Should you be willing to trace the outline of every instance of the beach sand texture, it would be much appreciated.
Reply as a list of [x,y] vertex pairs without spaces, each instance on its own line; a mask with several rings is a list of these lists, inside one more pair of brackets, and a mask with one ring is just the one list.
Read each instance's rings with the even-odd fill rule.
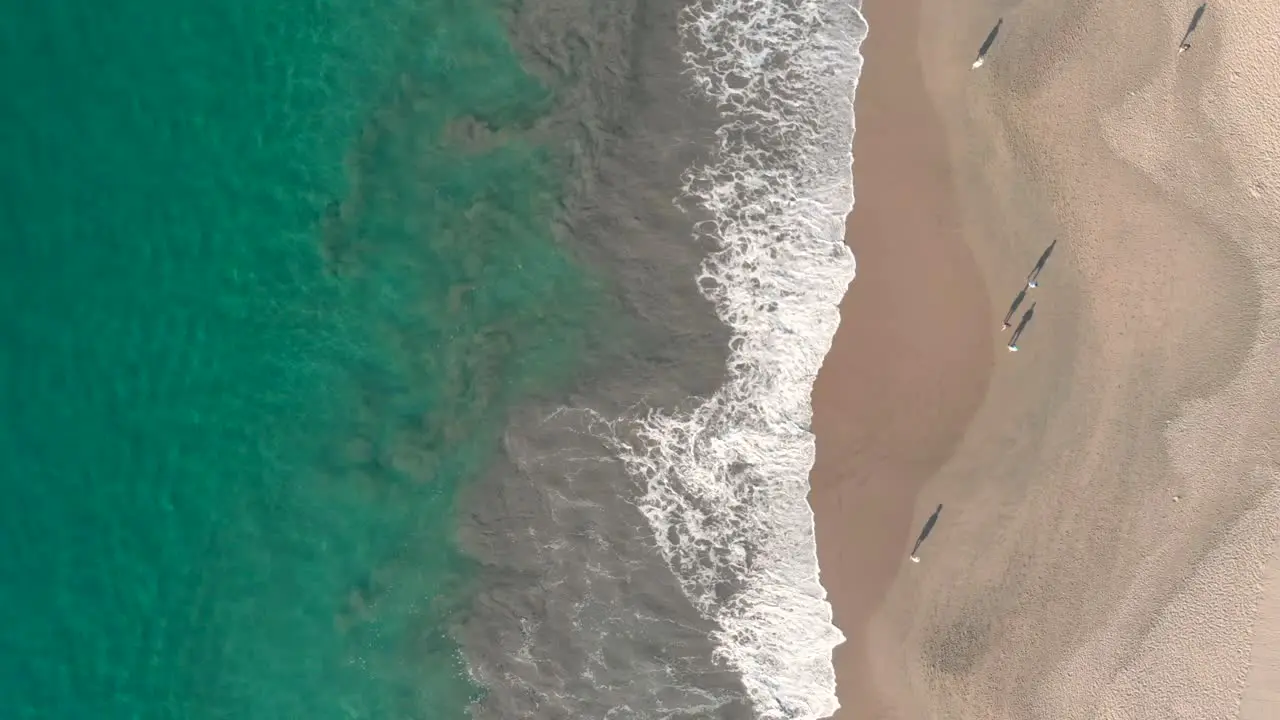
[[[1276,560],[1280,485],[1280,5],[1256,0],[1220,0],[1209,5],[1184,54],[1177,48],[1198,3],[1169,0],[1029,0],[1020,3],[947,0],[867,0],[866,63],[857,99],[856,204],[847,230],[859,269],[842,309],[843,322],[814,391],[818,456],[812,482],[823,580],[848,641],[836,651],[842,718],[1280,719],[1280,560]],[[1056,239],[1054,252],[1017,314],[1037,303],[1015,355],[999,322],[1043,250]],[[944,507],[916,565],[906,561],[921,524],[940,503]],[[977,49],[999,17],[1004,22],[980,69],[970,69]]]

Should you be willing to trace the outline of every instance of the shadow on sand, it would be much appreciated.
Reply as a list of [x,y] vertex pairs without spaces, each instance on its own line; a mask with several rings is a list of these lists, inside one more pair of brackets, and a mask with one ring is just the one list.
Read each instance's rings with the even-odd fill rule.
[[1015,352],[1019,349],[1017,345],[1019,339],[1031,320],[1033,316],[1036,304],[1033,302],[1032,304],[1023,315],[1009,342],[1008,347],[1010,351]]
[[1008,329],[1011,324],[1011,319],[1026,296],[1028,288],[1025,284],[1021,291],[1016,295],[1003,320],[1002,330]]
[[996,24],[992,28],[979,50],[976,58],[972,66],[975,70],[983,64],[986,54],[996,39],[1001,26],[1003,22],[1003,18],[999,18]]
[[1196,10],[1183,37],[1179,46],[1179,53],[1187,51],[1191,46],[1188,40],[1197,27],[1203,16],[1207,7],[1207,2],[1201,4]]
[[934,527],[943,508],[943,504],[939,504],[933,513],[926,522],[914,545],[909,558],[914,562],[920,562],[917,553],[921,545],[927,538]]
[[1038,276],[1044,268],[1056,245],[1056,238],[1043,252],[1027,279],[1027,287],[1034,288],[1038,286]]

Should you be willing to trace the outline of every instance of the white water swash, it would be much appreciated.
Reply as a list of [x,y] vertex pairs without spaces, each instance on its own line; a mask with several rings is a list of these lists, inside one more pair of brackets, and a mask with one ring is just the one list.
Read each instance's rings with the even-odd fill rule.
[[733,334],[725,386],[690,411],[646,414],[631,441],[615,441],[624,464],[646,491],[638,503],[655,531],[657,544],[698,609],[719,623],[717,656],[740,673],[760,718],[796,720],[829,716],[838,708],[831,652],[845,638],[832,623],[832,610],[819,581],[813,515],[807,499],[814,449],[810,390],[839,323],[838,305],[855,273],[854,257],[843,241],[845,218],[853,204],[852,167],[853,99],[863,60],[858,51],[867,29],[856,3],[833,0],[703,0],[683,11],[680,19],[686,69],[695,86],[717,104],[724,119],[710,163],[685,171],[684,196],[713,218],[696,230],[718,248],[704,263],[698,282]]

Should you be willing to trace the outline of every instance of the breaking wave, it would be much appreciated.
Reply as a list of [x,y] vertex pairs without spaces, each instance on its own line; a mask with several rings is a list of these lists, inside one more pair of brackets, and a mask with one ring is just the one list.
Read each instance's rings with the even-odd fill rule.
[[654,530],[658,546],[697,608],[718,623],[717,656],[740,673],[760,718],[823,718],[838,709],[831,650],[843,640],[819,580],[813,514],[807,501],[809,472],[815,456],[810,392],[839,322],[838,304],[855,274],[855,259],[843,240],[845,217],[853,206],[852,165],[853,98],[862,64],[859,48],[867,30],[857,3],[808,0],[705,0],[684,10],[680,19],[686,69],[696,88],[717,104],[724,119],[711,160],[684,172],[681,204],[694,206],[711,218],[695,226],[696,235],[718,248],[704,262],[697,282],[733,334],[726,384],[691,410],[646,413],[627,438],[613,441],[628,471],[642,483],[640,507]]

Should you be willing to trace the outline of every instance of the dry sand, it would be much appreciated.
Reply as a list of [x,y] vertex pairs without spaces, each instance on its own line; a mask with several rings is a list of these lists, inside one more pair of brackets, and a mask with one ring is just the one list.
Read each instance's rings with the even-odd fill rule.
[[[843,718],[1280,719],[1280,712],[1280,307],[1280,4],[1258,0],[1221,0],[1209,6],[1186,54],[1176,49],[1198,3],[1175,0],[865,0],[871,30],[857,103],[856,202],[848,234],[859,271],[842,309],[844,321],[814,391],[818,459],[812,475],[822,577],[848,641],[836,651]],[[1023,306],[1038,303],[1017,354],[1006,352],[999,321],[1043,249],[1055,239],[1055,251]],[[906,560],[919,526],[940,502],[945,507],[917,565]],[[979,45],[1000,16],[1004,24],[981,69],[969,70]]]

